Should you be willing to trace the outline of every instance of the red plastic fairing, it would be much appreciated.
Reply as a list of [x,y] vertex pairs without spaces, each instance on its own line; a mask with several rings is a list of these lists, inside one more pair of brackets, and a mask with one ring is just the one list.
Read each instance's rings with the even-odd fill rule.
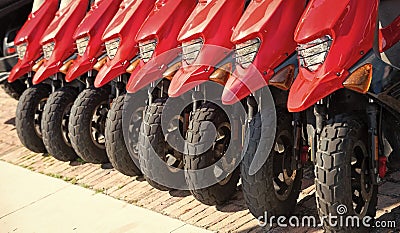
[[288,110],[294,112],[302,111],[313,105],[318,101],[343,87],[342,83],[347,78],[349,69],[367,52],[372,48],[377,20],[378,4],[378,0],[364,1],[351,0],[341,1],[312,0],[309,4],[295,32],[295,39],[297,43],[304,44],[327,35],[331,36],[333,40],[329,51],[324,63],[315,71],[313,72],[303,67],[299,67],[299,73],[290,90],[288,101]]
[[43,3],[40,8],[30,14],[27,20],[23,26],[19,31],[14,41],[16,46],[26,43],[27,45],[26,52],[22,60],[20,58],[11,71],[7,81],[13,82],[31,70],[33,65],[36,60],[40,58],[41,54],[41,45],[39,42],[45,31],[53,19],[58,8],[58,0],[48,0]]
[[89,42],[87,46],[86,50],[82,56],[78,55],[77,59],[73,63],[69,69],[67,73],[65,78],[67,82],[71,82],[81,75],[93,69],[93,66],[97,63],[97,58],[101,55],[104,48],[102,38],[103,33],[118,10],[120,4],[122,0],[96,0],[87,14],[76,30],[74,36],[74,40],[81,39],[89,36]]
[[252,64],[249,68],[244,68],[236,64],[236,70],[229,79],[222,95],[222,100],[224,104],[233,104],[268,84],[269,79],[274,75],[274,69],[287,59],[295,51],[296,45],[293,36],[296,26],[304,10],[306,4],[305,0],[298,1],[282,0],[262,0],[251,2],[239,22],[234,31],[231,39],[233,43],[240,44],[249,40],[258,38],[261,42],[258,54]]
[[45,60],[43,64],[36,73],[33,79],[33,84],[38,84],[50,76],[58,73],[64,61],[75,51],[74,44],[73,35],[77,27],[84,17],[89,4],[88,0],[73,0],[68,5],[61,9],[56,14],[56,16],[47,29],[41,41],[42,46],[53,41],[55,46],[49,60]]
[[[388,49],[390,48],[397,43],[400,39],[400,16],[398,16],[391,24],[384,28],[379,31],[379,52],[384,52]],[[400,13],[400,8],[399,11]]]
[[233,43],[229,40],[232,34],[232,30],[239,20],[242,15],[244,8],[244,0],[210,0],[208,1],[199,2],[191,15],[183,27],[178,38],[179,42],[189,42],[194,39],[202,38],[204,44],[193,66],[188,66],[180,68],[172,79],[168,92],[170,97],[176,97],[190,90],[196,86],[209,80],[209,77],[215,69],[213,67],[228,55],[230,51],[233,47]]
[[94,83],[95,87],[102,87],[120,75],[126,73],[126,70],[129,65],[129,61],[137,55],[139,50],[137,43],[134,39],[142,24],[149,14],[154,4],[155,0],[130,0],[128,1],[123,1],[119,10],[104,33],[102,39],[105,42],[116,38],[120,38],[120,44],[114,58],[112,59],[107,58],[106,64],[102,67],[97,75]]
[[[144,67],[149,73],[140,70],[144,66],[144,62],[140,61],[139,67],[137,67],[131,76],[127,86],[127,91],[133,93],[139,90],[156,80],[162,78],[162,74],[166,69],[166,65],[174,59],[177,54],[176,52],[168,52],[167,51],[177,48],[179,44],[177,39],[179,32],[191,13],[194,9],[196,5],[197,0],[158,0],[156,3],[154,8],[140,30],[136,38],[136,41],[143,42],[154,39],[157,39],[157,45],[153,55],[153,59]],[[167,52],[164,56],[159,56],[165,52]],[[156,67],[152,67],[153,64]]]

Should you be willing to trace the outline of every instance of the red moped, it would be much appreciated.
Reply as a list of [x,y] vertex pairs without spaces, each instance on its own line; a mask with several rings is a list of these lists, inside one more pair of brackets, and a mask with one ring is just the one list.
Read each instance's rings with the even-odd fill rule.
[[[123,139],[122,126],[119,122],[122,121],[122,107],[125,94],[125,86],[127,82],[129,73],[125,72],[132,61],[138,60],[138,46],[134,39],[138,31],[150,12],[153,6],[155,1],[141,0],[130,0],[128,1],[122,1],[118,11],[102,34],[102,40],[105,45],[107,55],[96,64],[95,68],[99,70],[94,81],[94,87],[89,88],[80,94],[80,100],[77,100],[74,110],[74,117],[70,118],[71,128],[79,128],[72,133],[74,147],[86,160],[97,163],[102,163],[110,161],[114,168],[126,175],[132,176],[141,174],[140,169],[138,169],[130,158]],[[99,138],[97,144],[82,140],[84,135]],[[101,118],[92,118],[91,112],[95,109],[102,114]],[[102,108],[95,107],[101,103]],[[88,109],[82,113],[80,109]],[[93,125],[98,126],[94,129]],[[82,132],[86,132],[83,136]]]
[[[295,34],[295,39],[298,44],[299,73],[291,88],[288,100],[288,109],[293,112],[306,111],[311,108],[314,113],[316,121],[315,133],[319,141],[315,157],[316,197],[319,215],[325,218],[324,225],[327,232],[353,232],[356,226],[332,225],[326,216],[356,216],[360,218],[370,216],[368,225],[376,214],[377,196],[379,179],[384,176],[388,165],[399,164],[400,140],[400,100],[398,95],[400,88],[399,56],[400,42],[400,5],[398,1],[369,1],[365,2],[350,0],[338,2],[332,1],[311,0],[298,25]],[[360,225],[363,232],[367,231],[366,225]]]
[[[235,46],[236,68],[226,83],[222,97],[222,102],[228,105],[241,101],[247,106],[247,129],[244,140],[243,157],[241,164],[241,177],[244,195],[249,210],[257,218],[264,218],[266,211],[269,216],[289,215],[294,210],[301,187],[303,164],[307,156],[307,150],[303,151],[302,147],[307,145],[307,137],[303,133],[304,124],[300,121],[298,116],[289,113],[286,109],[286,104],[288,92],[297,71],[296,46],[293,36],[297,24],[305,8],[306,1],[270,0],[263,1],[252,1],[236,27],[231,38]],[[266,223],[269,219],[263,219]]]
[[[166,141],[161,128],[161,111],[168,96],[167,91],[170,80],[163,78],[163,73],[167,71],[176,71],[180,65],[180,50],[177,48],[179,44],[177,37],[182,27],[195,7],[197,2],[194,0],[159,0],[136,36],[136,40],[139,44],[140,54],[140,60],[134,65],[136,69],[132,73],[127,86],[127,91],[135,94],[128,94],[125,101],[125,116],[129,117],[124,123],[125,127],[134,128],[139,129],[139,125],[136,124],[134,115],[136,107],[132,107],[137,100],[138,91],[147,91],[146,86],[149,91],[147,107],[145,103],[144,117],[140,126],[140,133],[130,131],[126,138],[131,155],[135,155],[135,150],[139,152],[139,156],[140,168],[145,175],[147,180],[152,186],[161,190],[169,190],[170,188],[156,181],[163,180],[171,171],[176,176],[173,178],[177,183],[187,185],[180,173],[174,173],[175,168],[183,168],[182,154],[170,147]],[[163,169],[157,166],[155,160],[159,158],[168,163],[169,169]],[[158,158],[149,154],[151,150],[156,151]],[[146,99],[141,100],[144,104]],[[163,79],[157,83],[156,80]]]
[[47,1],[35,0],[32,10],[26,22],[18,32],[15,38],[14,42],[18,55],[18,62],[12,69],[8,77],[8,81],[10,88],[16,91],[18,95],[22,95],[21,90],[26,90],[26,88],[32,84],[33,66],[41,60],[41,46],[39,42],[45,31],[53,19],[58,8],[58,0],[51,0]]
[[43,58],[31,68],[36,72],[32,80],[32,86],[25,91],[17,106],[16,125],[17,132],[21,141],[29,148],[33,148],[36,152],[48,152],[56,158],[63,161],[74,160],[77,156],[70,144],[67,129],[69,110],[78,93],[79,85],[78,81],[72,85],[66,86],[61,74],[59,71],[63,64],[69,60],[73,59],[74,49],[74,42],[72,36],[76,28],[83,18],[88,8],[88,0],[82,0],[76,1],[64,0],[60,2],[60,7],[52,21],[46,29],[40,42],[42,46],[43,54]]
[[[173,75],[168,90],[169,97],[179,97],[191,90],[191,100],[190,104],[181,115],[185,129],[187,151],[192,151],[193,145],[202,143],[206,140],[211,140],[214,145],[202,153],[184,154],[184,164],[185,176],[188,187],[195,198],[203,203],[210,205],[222,204],[228,200],[236,193],[239,176],[239,167],[229,172],[235,162],[224,156],[227,151],[228,147],[234,147],[241,144],[240,140],[232,140],[231,124],[227,113],[215,103],[206,100],[208,99],[219,100],[223,89],[221,87],[219,94],[216,88],[209,87],[203,83],[210,81],[217,82],[220,86],[225,85],[234,64],[233,53],[234,44],[230,40],[232,30],[237,24],[245,9],[245,0],[211,0],[198,3],[195,9],[183,27],[178,37],[179,41],[182,45],[182,67]],[[224,160],[223,166],[215,165],[221,170],[226,172],[212,178],[212,181],[218,179],[222,180],[202,188],[206,176],[198,171],[210,166],[219,160]],[[216,138],[205,138],[209,129],[206,125],[212,123],[217,131]],[[240,156],[240,147],[233,150]]]

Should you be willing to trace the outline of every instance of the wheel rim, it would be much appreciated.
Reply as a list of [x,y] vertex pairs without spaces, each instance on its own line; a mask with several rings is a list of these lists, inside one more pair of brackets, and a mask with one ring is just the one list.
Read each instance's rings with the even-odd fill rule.
[[297,170],[292,168],[295,161],[293,159],[293,155],[291,139],[288,132],[284,131],[277,137],[275,145],[272,156],[273,156],[273,185],[275,190],[275,194],[278,199],[283,201],[287,199],[292,191],[295,178],[296,178]]
[[96,107],[92,116],[91,127],[90,126],[91,132],[91,137],[93,142],[97,147],[101,149],[105,149],[105,125],[109,109],[109,105],[108,101],[104,101],[101,103]]
[[138,155],[139,151],[138,144],[138,139],[140,132],[140,126],[143,119],[143,115],[144,107],[139,107],[141,108],[137,108],[132,114],[130,119],[129,130],[130,134],[129,135],[130,142],[133,153],[134,152],[132,156],[136,159],[139,160],[139,156]]
[[373,193],[372,176],[369,172],[369,168],[368,153],[364,143],[359,141],[354,145],[353,150],[351,161],[351,180],[352,194],[353,208],[356,214],[362,217],[367,214],[372,197]]
[[[171,172],[175,173],[180,171],[184,166],[182,153],[181,153],[173,148],[173,147],[169,145],[171,144],[167,142],[165,144],[164,151],[165,157],[164,159],[168,166],[168,168]],[[171,139],[170,134],[173,137],[177,136],[174,134],[177,134],[182,135],[183,131],[184,118],[180,115],[178,115],[174,117],[168,122],[168,126],[167,133],[166,137]],[[175,123],[178,122],[178,124]]]
[[[214,170],[214,173],[216,177],[217,178],[224,174],[224,171],[228,171],[232,170],[235,163],[235,161],[227,161],[225,156],[224,156],[229,146],[231,138],[231,127],[229,123],[227,122],[223,122],[217,126],[216,133],[217,133],[215,143],[214,141],[213,148],[212,147],[214,154],[213,152],[214,157],[212,162],[215,163],[219,160],[222,159],[222,169],[216,166]],[[228,183],[231,179],[233,173],[229,173],[225,178],[218,182],[219,185],[224,185]]]
[[71,143],[69,136],[69,132],[68,127],[70,114],[73,103],[71,103],[67,105],[63,112],[61,128],[61,130],[63,137],[64,142],[69,146],[72,146]]
[[42,138],[42,135],[41,124],[44,108],[48,98],[44,98],[39,101],[39,102],[36,106],[34,112],[34,128],[35,132],[38,137]]

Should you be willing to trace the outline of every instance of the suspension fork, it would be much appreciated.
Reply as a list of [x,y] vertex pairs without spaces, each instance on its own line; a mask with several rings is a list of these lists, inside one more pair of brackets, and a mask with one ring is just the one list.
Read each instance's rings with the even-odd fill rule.
[[370,163],[370,174],[374,174],[374,178],[372,181],[375,186],[377,184],[379,180],[379,175],[378,177],[379,171],[378,172],[379,164],[379,155],[382,154],[380,149],[379,140],[379,130],[378,117],[379,107],[377,103],[376,104],[374,100],[370,99],[369,98],[369,103],[367,107],[368,123],[369,138],[369,142],[371,154],[369,161]]

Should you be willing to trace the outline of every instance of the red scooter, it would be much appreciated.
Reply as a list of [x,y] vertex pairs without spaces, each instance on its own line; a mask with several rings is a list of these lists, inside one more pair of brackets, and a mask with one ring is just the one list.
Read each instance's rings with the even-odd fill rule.
[[[362,218],[369,215],[369,225],[376,212],[378,186],[379,178],[384,176],[388,165],[399,165],[400,141],[400,99],[398,94],[400,90],[400,61],[398,56],[400,49],[400,3],[396,1],[370,1],[364,2],[352,0],[338,1],[311,0],[296,29],[295,38],[298,44],[299,73],[290,91],[287,108],[294,113],[310,109],[315,113],[316,123],[315,133],[319,139],[315,160],[316,201],[320,217],[325,219],[324,226],[327,232],[353,232],[357,226],[345,226],[329,221],[329,216],[339,217],[355,216]],[[365,233],[368,226],[359,224]],[[379,45],[374,46],[375,39]],[[387,158],[389,162],[386,166]]]
[[[8,77],[8,82],[11,88],[18,90],[25,90],[27,86],[30,86],[32,82],[31,78],[33,74],[32,68],[41,58],[41,46],[39,42],[45,31],[53,19],[58,8],[58,0],[48,0],[50,1],[35,0],[32,10],[27,20],[16,36],[14,42],[18,55],[18,62],[12,69]],[[29,148],[29,145],[25,145],[30,149],[36,151],[40,151],[33,148]],[[24,146],[25,142],[23,142]]]
[[[47,28],[41,41],[44,59],[35,64],[32,69],[36,72],[32,81],[33,86],[27,89],[18,103],[16,119],[16,127],[20,140],[29,148],[33,148],[38,152],[45,152],[46,150],[56,158],[63,161],[73,160],[77,157],[69,142],[67,127],[70,106],[78,94],[79,82],[64,87],[65,83],[59,70],[65,61],[73,58],[69,58],[74,52],[73,36],[74,31],[83,18],[88,7],[88,0],[81,0],[77,1],[63,0],[55,17]],[[48,79],[51,75],[52,79]]]
[[[303,164],[307,157],[307,149],[303,152],[302,147],[307,145],[307,136],[303,134],[304,124],[300,121],[299,117],[289,113],[286,109],[287,95],[297,69],[297,63],[295,50],[296,44],[293,38],[293,33],[306,5],[306,1],[272,0],[259,1],[253,0],[250,4],[235,29],[231,39],[235,46],[236,68],[226,83],[222,98],[223,103],[230,105],[240,101],[247,106],[247,118],[248,123],[243,151],[243,159],[241,163],[241,178],[244,196],[250,212],[258,219],[263,218],[267,212],[269,216],[289,215],[294,210],[301,187]],[[263,219],[266,223],[269,219]]]
[[[179,170],[174,168],[183,168],[182,154],[169,147],[165,139],[161,127],[160,111],[163,107],[166,99],[168,97],[167,92],[170,80],[163,78],[163,73],[167,71],[176,72],[180,65],[180,50],[177,48],[179,44],[177,38],[179,32],[198,2],[194,0],[158,0],[154,8],[136,36],[136,40],[139,44],[140,54],[140,60],[134,64],[135,68],[131,76],[127,86],[127,92],[136,94],[128,94],[126,98],[124,107],[125,111],[124,115],[127,120],[123,122],[124,128],[130,128],[139,129],[137,124],[134,110],[137,109],[137,102],[145,103],[146,99],[136,99],[141,95],[137,93],[150,84],[147,106],[144,111],[144,117],[140,127],[140,132],[130,130],[129,135],[125,135],[131,156],[135,159],[135,152],[139,152],[140,168],[145,175],[147,180],[152,186],[161,190],[168,190],[172,187],[166,187],[163,181],[171,173],[173,177],[172,180],[186,188],[186,183],[184,179],[183,173],[175,172]],[[160,167],[157,165],[158,158],[168,163],[168,168]],[[150,153],[153,149],[158,155],[153,157]],[[163,79],[157,83],[156,80]]]
[[[125,94],[125,87],[129,74],[125,73],[132,60],[137,60],[138,52],[137,44],[133,39],[154,5],[154,1],[144,0],[130,0],[128,1],[122,1],[118,11],[115,15],[102,35],[102,40],[105,44],[107,55],[96,64],[95,68],[99,70],[94,81],[94,86],[82,92],[79,98],[82,101],[77,102],[73,110],[74,117],[70,118],[71,136],[75,148],[85,160],[95,163],[103,163],[110,161],[114,168],[126,175],[132,176],[141,174],[140,169],[138,169],[130,158],[123,139],[122,126],[119,122],[122,121],[122,117],[121,110]],[[98,117],[93,117],[92,111],[100,112]],[[97,140],[85,140],[83,137],[88,138],[93,137]],[[101,108],[95,107],[101,105]]]
[[[222,204],[228,200],[236,193],[239,176],[239,167],[229,172],[233,162],[226,158],[225,154],[229,146],[233,147],[241,144],[240,140],[231,141],[231,125],[228,114],[215,103],[207,101],[208,98],[215,100],[220,98],[222,87],[219,93],[213,88],[202,84],[208,81],[212,81],[222,85],[226,83],[234,63],[232,50],[234,46],[230,39],[232,32],[243,13],[246,0],[211,0],[198,3],[195,9],[183,27],[178,38],[183,50],[182,66],[172,78],[168,91],[169,97],[179,97],[191,89],[191,106],[185,108],[185,112],[181,113],[185,128],[187,146],[199,144],[206,140],[202,135],[207,135],[205,124],[212,123],[218,131],[215,139],[209,138],[215,145],[202,153],[198,154],[184,154],[184,167],[186,181],[191,192],[195,198],[203,203],[210,205]],[[222,180],[204,186],[205,176],[200,170],[208,167],[223,159],[225,163],[216,164],[219,170],[227,172],[217,177],[213,177],[211,181]],[[240,148],[236,148],[234,151],[240,156]],[[200,164],[199,160],[205,161]]]

